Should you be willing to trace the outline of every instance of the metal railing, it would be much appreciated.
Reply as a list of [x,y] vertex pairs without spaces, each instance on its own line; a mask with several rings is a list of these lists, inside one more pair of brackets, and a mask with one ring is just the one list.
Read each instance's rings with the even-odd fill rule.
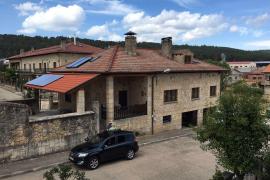
[[[145,115],[147,115],[147,104],[136,104],[138,105],[134,105],[125,107],[121,107],[115,106],[114,109],[114,120],[116,120],[128,118],[140,116]],[[101,117],[102,119],[106,119],[106,107],[102,106],[101,109]]]

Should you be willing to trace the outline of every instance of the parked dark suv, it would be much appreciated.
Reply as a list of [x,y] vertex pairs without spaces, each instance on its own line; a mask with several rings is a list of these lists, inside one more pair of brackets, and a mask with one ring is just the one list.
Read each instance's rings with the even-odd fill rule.
[[95,169],[99,166],[100,162],[108,161],[125,157],[126,159],[130,160],[134,158],[135,154],[139,148],[134,133],[129,131],[115,130],[117,131],[106,131],[102,133],[96,135],[91,138],[86,140],[86,142],[73,148],[70,153],[69,160],[78,165],[83,165],[90,169]]

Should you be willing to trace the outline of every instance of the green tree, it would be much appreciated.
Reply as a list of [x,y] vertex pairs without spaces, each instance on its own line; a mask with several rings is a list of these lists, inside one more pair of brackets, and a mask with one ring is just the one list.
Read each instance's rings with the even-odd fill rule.
[[235,173],[240,180],[242,180],[246,173],[255,171],[258,158],[262,156],[262,150],[266,148],[269,139],[270,129],[266,122],[263,113],[265,109],[265,102],[263,99],[263,92],[260,88],[251,87],[243,83],[239,83],[234,85],[223,93],[220,98],[217,107],[209,113],[204,125],[197,130],[197,139],[201,142],[203,150],[211,150],[217,158],[217,163],[222,166],[222,167]]

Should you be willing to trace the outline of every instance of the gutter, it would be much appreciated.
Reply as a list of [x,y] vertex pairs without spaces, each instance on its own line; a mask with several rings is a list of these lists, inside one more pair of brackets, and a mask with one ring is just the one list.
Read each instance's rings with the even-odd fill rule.
[[152,84],[151,91],[151,130],[152,136],[154,133],[154,113],[153,115],[154,109],[154,79],[156,76],[157,75],[152,75],[152,79],[151,86]]

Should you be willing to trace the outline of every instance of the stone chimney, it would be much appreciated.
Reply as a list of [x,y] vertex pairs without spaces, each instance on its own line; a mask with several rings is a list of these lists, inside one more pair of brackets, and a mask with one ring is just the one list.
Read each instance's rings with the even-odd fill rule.
[[20,54],[23,54],[24,53],[24,49],[20,49]]
[[65,40],[61,40],[60,45],[60,46],[62,49],[66,49],[66,41]]
[[125,38],[125,50],[128,55],[135,56],[136,54],[137,41],[136,40],[136,33],[135,33],[131,31],[128,32],[123,35],[127,36]]
[[31,51],[34,51],[36,49],[33,47],[31,47]]
[[171,58],[172,56],[172,37],[165,37],[161,39],[161,51],[162,55],[168,58]]
[[172,56],[173,60],[174,60],[182,64],[191,64],[194,57],[194,56],[193,52],[188,49],[182,49],[178,50],[175,50],[172,54]]

